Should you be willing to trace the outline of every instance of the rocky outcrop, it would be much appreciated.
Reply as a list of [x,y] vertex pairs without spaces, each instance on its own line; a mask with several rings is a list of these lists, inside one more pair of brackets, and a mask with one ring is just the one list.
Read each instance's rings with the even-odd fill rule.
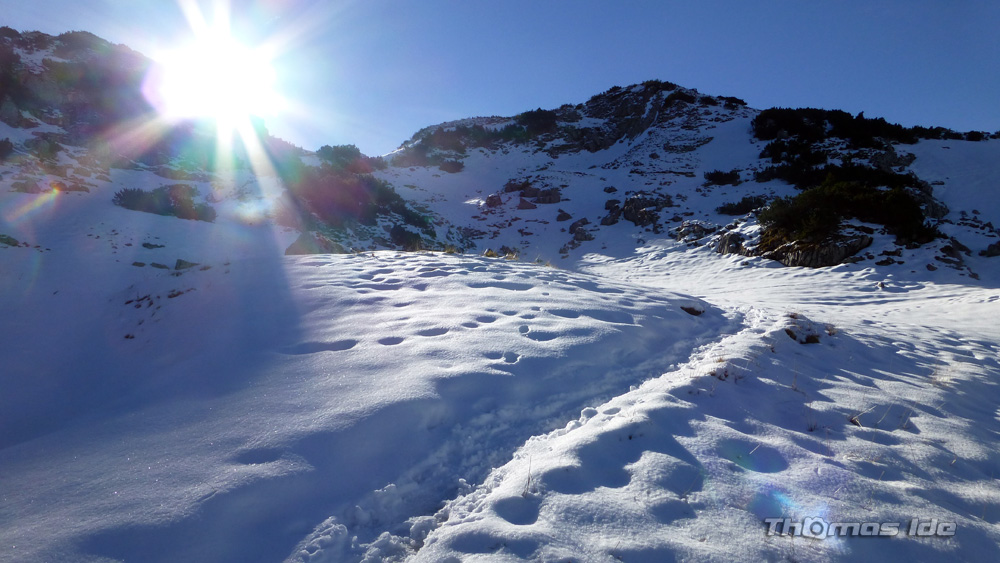
[[561,200],[561,194],[558,188],[547,188],[549,189],[540,190],[534,200],[534,203],[541,204],[550,204],[559,203]]
[[[750,257],[761,257],[778,261],[784,265],[814,268],[833,266],[842,263],[872,243],[873,237],[864,234],[845,236],[827,240],[821,243],[808,243],[800,241],[791,242],[769,251],[762,251],[755,247],[747,247],[745,236],[736,231],[727,231],[718,238],[715,245],[715,251],[723,255],[735,254]],[[689,237],[698,236],[704,227],[696,223],[689,225]]]
[[796,266],[813,268],[833,266],[841,263],[849,257],[872,244],[873,238],[867,235],[858,235],[825,241],[821,243],[805,243],[798,241],[789,243],[769,252],[761,254],[762,257],[775,260],[787,266]]
[[700,239],[715,232],[718,228],[717,226],[706,224],[699,221],[691,220],[693,221],[684,221],[674,232],[676,240],[684,240],[691,241]]
[[721,235],[716,244],[715,251],[724,255],[733,254],[748,255],[747,251],[743,244],[744,240],[743,235],[738,232],[730,231]]
[[622,214],[621,201],[616,199],[606,201],[605,208],[609,214],[601,219],[601,224],[606,226],[618,223]]
[[303,232],[296,241],[289,246],[284,253],[288,255],[321,254],[346,254],[348,251],[338,243],[331,240],[321,234],[313,232]]
[[995,243],[991,244],[984,250],[980,251],[980,256],[989,257],[993,257],[1000,256],[1000,241]]
[[621,213],[623,218],[641,227],[655,224],[659,218],[659,212],[665,207],[672,206],[672,199],[668,196],[655,197],[651,196],[638,195],[627,198],[622,206]]

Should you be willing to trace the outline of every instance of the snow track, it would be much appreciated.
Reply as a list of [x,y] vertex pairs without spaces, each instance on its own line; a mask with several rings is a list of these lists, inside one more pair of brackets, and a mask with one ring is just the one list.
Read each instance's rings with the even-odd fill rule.
[[[133,346],[153,362],[142,371],[143,381],[115,382],[105,395],[97,395],[86,416],[62,421],[59,429],[0,451],[5,539],[4,560],[41,560],[71,548],[82,560],[207,561],[267,561],[285,558],[300,541],[302,554],[319,553],[330,560],[352,559],[383,530],[408,535],[411,517],[433,513],[467,481],[478,482],[529,437],[552,430],[587,405],[610,398],[688,358],[692,350],[734,327],[733,322],[698,300],[665,291],[649,291],[538,265],[433,254],[376,254],[287,258],[279,275],[272,260],[246,260],[173,275],[140,278],[126,291],[92,288],[93,297],[108,290],[122,317],[114,325],[134,337],[92,353],[119,357],[119,346]],[[48,522],[74,522],[73,526],[51,530],[44,545],[31,541]],[[103,374],[96,370],[79,375],[98,384]],[[332,529],[352,538],[337,546]],[[15,315],[30,313],[10,304]],[[73,475],[71,487],[59,476]]]

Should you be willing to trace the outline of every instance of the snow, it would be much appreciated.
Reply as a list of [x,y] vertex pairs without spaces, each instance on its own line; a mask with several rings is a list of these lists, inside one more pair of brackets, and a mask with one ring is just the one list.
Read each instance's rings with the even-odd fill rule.
[[[722,216],[714,208],[746,195],[794,193],[780,182],[704,187],[703,172],[740,168],[745,180],[760,163],[746,112],[710,108],[690,127],[656,129],[600,152],[551,156],[533,146],[504,152],[469,151],[462,173],[391,167],[377,174],[439,218],[487,232],[467,254],[366,252],[343,255],[283,256],[298,234],[267,218],[281,192],[280,182],[239,172],[190,184],[220,212],[215,224],[124,210],[109,203],[118,188],[176,183],[143,171],[111,170],[110,181],[88,180],[91,192],[20,194],[7,190],[11,179],[29,169],[0,163],[0,233],[28,244],[0,250],[0,561],[520,561],[983,559],[1000,545],[1000,385],[1000,261],[977,254],[998,235],[978,223],[1000,222],[993,181],[998,142],[928,141],[896,149],[917,155],[910,169],[935,185],[935,195],[951,209],[943,229],[972,247],[962,267],[930,270],[942,245],[899,250],[903,264],[875,267],[870,260],[823,269],[787,268],[759,258],[717,255],[709,239],[677,241],[672,215],[753,232],[754,219]],[[768,536],[765,518],[818,518],[831,522],[956,522],[954,537],[827,538]],[[600,226],[606,200],[642,191],[674,197],[658,233],[627,222]],[[563,202],[517,211],[517,194],[502,194],[504,205],[488,211],[485,198],[518,178],[562,189]],[[584,218],[595,238],[563,253],[569,223]],[[520,261],[480,257],[479,251],[505,244],[522,249]],[[871,253],[897,249],[889,236],[877,234]],[[560,208],[573,216],[570,222],[555,221]],[[178,259],[198,265],[175,271]]]
[[[13,355],[4,372],[5,401],[2,498],[9,515],[3,524],[11,560],[45,559],[77,545],[75,557],[151,560],[281,558],[325,515],[349,512],[352,533],[359,535],[431,510],[463,479],[480,478],[528,437],[549,430],[595,397],[610,397],[658,373],[732,325],[727,318],[699,301],[667,292],[653,294],[590,276],[532,264],[434,254],[410,255],[391,253],[285,258],[262,226],[255,246],[216,231],[235,226],[185,221],[116,209],[92,192],[68,214],[69,200],[31,218],[45,250],[6,248],[24,261],[22,269],[4,270],[3,333]],[[174,273],[129,265],[134,257],[171,263],[176,255],[208,267]],[[123,260],[108,251],[127,240],[135,242]],[[7,194],[3,201],[16,207],[28,194]],[[137,244],[145,238],[165,247],[147,250]],[[268,507],[265,512],[239,510],[248,503]],[[11,273],[31,266],[39,268],[36,276]],[[392,502],[376,493],[392,483]],[[697,317],[681,310],[681,305],[706,311]],[[256,530],[256,541],[243,538],[247,528]]]

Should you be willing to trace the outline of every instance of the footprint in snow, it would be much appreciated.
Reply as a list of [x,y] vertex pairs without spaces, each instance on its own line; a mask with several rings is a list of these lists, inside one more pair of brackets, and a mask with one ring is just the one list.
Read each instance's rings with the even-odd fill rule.
[[425,329],[417,332],[418,336],[430,337],[439,336],[447,333],[450,330],[447,328],[439,327],[437,328]]

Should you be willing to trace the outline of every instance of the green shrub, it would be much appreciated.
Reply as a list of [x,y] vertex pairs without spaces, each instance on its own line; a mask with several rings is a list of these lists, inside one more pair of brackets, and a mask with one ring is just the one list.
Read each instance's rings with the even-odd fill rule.
[[883,118],[868,119],[864,117],[863,112],[855,116],[840,110],[826,110],[811,108],[772,108],[760,112],[751,123],[755,137],[762,140],[770,140],[782,137],[793,136],[802,141],[816,142],[832,137],[847,139],[856,148],[880,146],[876,139],[912,144],[919,139],[919,130],[889,123]]
[[390,230],[390,238],[392,242],[404,250],[411,251],[421,250],[422,246],[422,240],[419,234],[413,232],[396,223]]
[[518,124],[524,126],[530,136],[554,132],[557,130],[557,115],[555,111],[538,109],[525,112],[517,116],[516,120]]
[[664,101],[664,107],[668,108],[680,102],[689,103],[694,103],[696,100],[694,96],[688,93],[678,90],[671,93]]
[[658,91],[672,91],[677,89],[678,85],[671,82],[659,80],[647,80],[642,83],[642,86],[647,89]]
[[740,176],[739,169],[734,169],[729,171],[714,170],[709,172],[704,172],[704,177],[708,184],[715,185],[737,185],[740,181]]
[[724,96],[719,99],[724,103],[725,108],[732,110],[742,106],[746,106],[747,104],[745,101],[739,98],[728,96]]
[[456,160],[448,160],[443,162],[439,165],[439,169],[445,172],[454,173],[459,172],[464,169],[464,163],[460,161]]
[[794,185],[800,189],[809,189],[825,183],[850,182],[859,183],[867,187],[880,187],[899,188],[917,185],[917,180],[914,176],[885,171],[861,165],[850,164],[840,165],[828,165],[821,167],[810,166],[800,161],[769,167],[755,173],[755,181],[762,182],[778,178]]
[[195,204],[192,199],[197,193],[193,187],[183,184],[175,184],[156,188],[151,192],[147,192],[138,188],[124,188],[115,193],[112,199],[112,203],[127,209],[186,219],[213,222],[217,216],[216,210],[207,204]]
[[740,201],[736,202],[726,203],[716,208],[717,213],[728,215],[745,215],[768,204],[768,198],[763,196],[744,196]]
[[926,243],[938,235],[937,229],[925,224],[925,217],[920,205],[903,187],[882,188],[851,181],[835,181],[832,177],[820,186],[807,190],[796,196],[777,199],[757,215],[763,228],[762,244],[775,245],[794,240],[818,242],[836,233],[843,219],[853,218],[866,222],[882,225],[901,242]]

